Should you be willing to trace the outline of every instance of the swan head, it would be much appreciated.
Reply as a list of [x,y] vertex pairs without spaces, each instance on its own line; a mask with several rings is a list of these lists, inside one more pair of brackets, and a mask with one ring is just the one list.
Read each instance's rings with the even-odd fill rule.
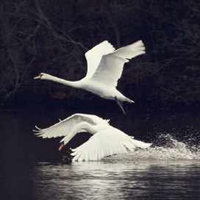
[[51,80],[52,78],[52,76],[48,74],[44,73],[40,73],[38,76],[34,77],[34,79],[45,80]]
[[83,122],[81,123],[74,128],[71,133],[67,134],[64,138],[61,139],[60,144],[58,150],[61,151],[65,145],[67,145],[69,142],[77,133],[88,132],[88,130],[84,128],[85,124],[85,122]]
[[70,140],[69,136],[65,136],[60,142],[60,144],[58,149],[60,152],[63,148],[69,141]]

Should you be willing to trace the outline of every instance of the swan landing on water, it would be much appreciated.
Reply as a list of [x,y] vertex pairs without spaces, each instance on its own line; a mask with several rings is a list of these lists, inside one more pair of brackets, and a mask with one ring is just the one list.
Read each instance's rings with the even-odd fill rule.
[[85,55],[87,62],[87,73],[85,77],[78,81],[68,81],[45,73],[41,73],[33,79],[49,80],[69,86],[86,90],[99,96],[106,99],[115,100],[125,115],[125,111],[123,107],[121,102],[125,102],[134,103],[134,101],[126,97],[116,89],[119,80],[122,74],[124,64],[134,57],[141,55],[145,53],[145,48],[143,43],[140,39],[139,41],[124,47],[120,48],[116,50],[108,41],[104,41],[85,53]]
[[117,154],[121,154],[131,152],[138,148],[147,148],[151,146],[151,143],[145,143],[134,139],[120,130],[110,125],[109,124],[109,120],[105,120],[99,117],[94,115],[84,114],[75,114],[45,129],[41,129],[36,126],[36,130],[34,130],[36,136],[44,138],[49,138],[64,137],[60,142],[61,144],[58,150],[61,150],[76,134],[84,132],[88,132],[92,135],[89,140],[84,143],[76,148],[72,150],[71,156],[73,156],[72,161],[96,161],[100,160],[105,157]]

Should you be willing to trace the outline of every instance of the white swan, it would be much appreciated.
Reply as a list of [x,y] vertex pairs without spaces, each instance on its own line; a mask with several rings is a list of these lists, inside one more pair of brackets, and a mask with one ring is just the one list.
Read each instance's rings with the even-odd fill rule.
[[116,89],[118,80],[122,74],[124,64],[130,59],[145,53],[145,48],[143,43],[141,40],[134,43],[116,50],[107,40],[97,45],[90,50],[86,52],[85,56],[87,61],[87,73],[85,77],[78,81],[68,81],[45,73],[41,73],[33,79],[49,80],[69,86],[76,88],[80,88],[95,94],[103,98],[108,99],[115,100],[122,110],[125,115],[125,112],[120,102],[125,102],[134,103],[134,101],[126,97]]
[[45,129],[41,129],[36,126],[37,130],[33,130],[36,132],[36,136],[44,138],[48,138],[63,137],[63,138],[60,142],[61,144],[58,150],[60,150],[78,133],[84,132],[88,132],[93,135],[90,139],[78,147],[72,150],[71,154],[73,157],[72,161],[97,161],[107,156],[110,156],[116,154],[120,154],[134,151],[136,147],[142,148],[146,148],[150,147],[151,143],[145,143],[134,139],[120,130],[108,124],[108,120],[105,120],[99,117],[94,115],[84,114],[75,114]]

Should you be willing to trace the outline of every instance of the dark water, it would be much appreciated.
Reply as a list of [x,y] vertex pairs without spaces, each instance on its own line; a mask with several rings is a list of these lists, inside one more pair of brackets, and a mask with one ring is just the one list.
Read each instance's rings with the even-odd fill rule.
[[6,200],[15,199],[36,199],[41,200],[51,199],[55,200],[70,199],[182,199],[200,199],[200,160],[199,135],[199,119],[197,116],[179,115],[165,115],[153,117],[148,115],[138,116],[131,115],[125,118],[122,116],[101,116],[107,118],[111,118],[111,123],[129,134],[133,134],[136,138],[156,144],[149,150],[138,150],[134,153],[110,157],[98,162],[63,164],[60,163],[61,157],[57,150],[59,140],[42,140],[33,136],[32,131],[35,124],[45,127],[55,123],[58,118],[64,118],[71,114],[60,110],[55,111],[41,110],[35,111],[31,110],[26,112],[16,111],[4,112],[0,113],[1,132],[0,151],[1,149],[0,188],[0,199]]

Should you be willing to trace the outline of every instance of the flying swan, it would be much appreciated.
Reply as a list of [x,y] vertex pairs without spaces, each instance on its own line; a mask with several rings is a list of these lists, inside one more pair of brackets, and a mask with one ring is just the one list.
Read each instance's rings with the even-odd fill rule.
[[93,135],[86,142],[74,149],[70,149],[72,150],[71,156],[73,156],[72,161],[97,161],[102,159],[102,158],[116,154],[121,154],[131,152],[135,150],[135,148],[146,148],[150,147],[151,143],[145,143],[134,139],[120,130],[110,125],[109,124],[109,120],[105,120],[99,117],[94,115],[84,114],[75,114],[45,129],[41,129],[36,126],[36,130],[34,130],[36,136],[43,138],[50,138],[63,137],[60,142],[59,150],[61,150],[73,137],[79,133],[88,132]]
[[126,97],[116,89],[118,81],[122,75],[123,67],[125,63],[130,62],[128,60],[145,53],[145,48],[143,43],[140,39],[139,41],[124,47],[120,48],[116,50],[108,41],[104,41],[91,49],[85,53],[85,55],[87,62],[87,73],[85,77],[78,81],[70,81],[53,76],[45,73],[41,73],[37,76],[33,78],[35,79],[48,80],[76,88],[80,88],[95,94],[101,97],[106,99],[115,100],[125,115],[125,112],[122,106],[121,102],[125,102],[134,103],[134,101]]

